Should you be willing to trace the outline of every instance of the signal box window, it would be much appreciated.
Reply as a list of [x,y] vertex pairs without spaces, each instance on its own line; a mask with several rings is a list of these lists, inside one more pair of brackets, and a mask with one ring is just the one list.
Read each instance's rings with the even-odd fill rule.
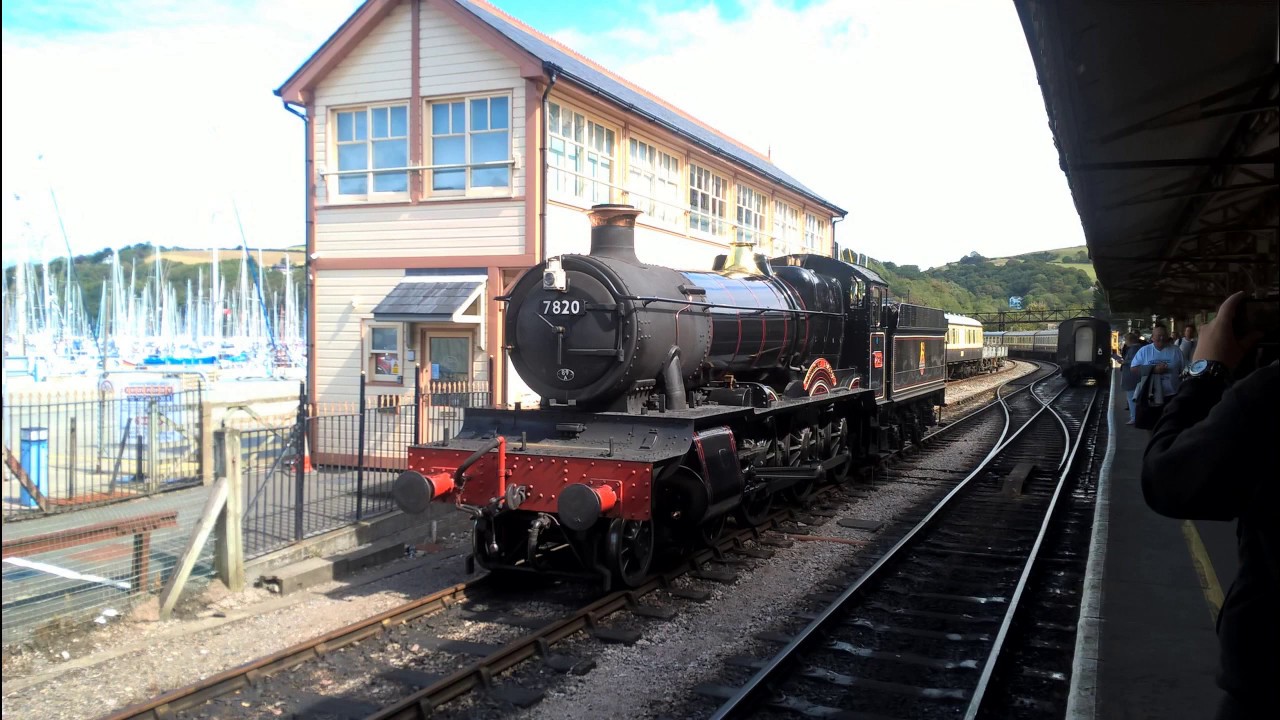
[[400,383],[403,379],[403,374],[401,324],[370,324],[367,339],[367,360],[365,370],[369,379],[375,381]]
[[433,166],[431,188],[434,193],[466,192],[475,189],[505,189],[511,186],[510,99],[506,96],[494,96],[431,103],[431,162]]
[[727,197],[729,184],[727,180],[702,167],[690,163],[689,170],[689,230],[718,237],[724,234],[727,227]]
[[548,172],[549,194],[557,199],[584,202],[589,205],[612,202],[612,192],[615,151],[615,131],[588,118],[583,114],[554,102],[548,104],[548,126],[550,138],[548,150]]
[[408,191],[408,105],[391,105],[339,111],[335,113],[335,145],[337,160],[337,196],[348,198],[362,196],[367,197],[379,194],[404,193]]

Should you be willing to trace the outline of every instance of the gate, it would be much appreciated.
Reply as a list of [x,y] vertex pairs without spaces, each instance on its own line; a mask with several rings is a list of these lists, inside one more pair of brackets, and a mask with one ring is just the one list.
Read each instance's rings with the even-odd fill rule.
[[297,417],[279,427],[254,427],[241,429],[241,458],[245,492],[243,523],[245,558],[255,558],[308,537],[389,512],[395,508],[390,490],[394,479],[407,467],[408,447],[418,441],[436,441],[459,432],[468,407],[489,406],[492,397],[487,382],[430,382],[424,386],[420,376],[413,395],[391,393],[369,395],[363,374],[357,404],[306,405],[305,387],[300,389]]

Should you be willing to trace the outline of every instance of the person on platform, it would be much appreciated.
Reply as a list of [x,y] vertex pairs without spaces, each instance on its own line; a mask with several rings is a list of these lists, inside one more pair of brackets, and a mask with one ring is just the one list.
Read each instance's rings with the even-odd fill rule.
[[1227,375],[1239,364],[1258,333],[1238,338],[1232,325],[1243,296],[1238,292],[1223,303],[1216,318],[1202,328],[1194,357],[1181,388],[1157,422],[1145,452],[1141,480],[1147,506],[1164,516],[1196,520],[1237,520],[1239,571],[1227,594],[1218,617],[1220,652],[1219,684],[1226,694],[1220,705],[1217,720],[1272,717],[1280,706],[1280,475],[1280,361],[1259,368],[1230,387]]
[[1176,345],[1182,353],[1185,364],[1190,364],[1194,354],[1194,350],[1197,343],[1195,326],[1189,323],[1183,327],[1183,336],[1177,340]]
[[1180,377],[1185,364],[1181,351],[1170,343],[1168,327],[1162,324],[1156,324],[1153,328],[1151,335],[1152,342],[1139,349],[1131,363],[1130,373],[1141,378],[1145,372],[1155,376],[1152,380],[1160,383],[1165,403],[1178,392],[1181,381]]
[[1122,388],[1128,403],[1129,415],[1128,424],[1132,425],[1135,421],[1135,400],[1134,391],[1138,383],[1138,375],[1131,371],[1131,364],[1138,351],[1143,345],[1137,333],[1131,332],[1125,336],[1125,341],[1119,352],[1113,352],[1113,357],[1120,365]]

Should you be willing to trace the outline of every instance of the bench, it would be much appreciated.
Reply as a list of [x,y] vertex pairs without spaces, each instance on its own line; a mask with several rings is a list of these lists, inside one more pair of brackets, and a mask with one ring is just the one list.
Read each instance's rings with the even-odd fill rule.
[[156,530],[177,527],[177,510],[142,515],[115,521],[108,521],[70,529],[5,540],[1,544],[3,558],[22,557],[89,544],[110,539],[132,536],[134,540],[131,579],[131,592],[138,593],[148,588],[151,533]]

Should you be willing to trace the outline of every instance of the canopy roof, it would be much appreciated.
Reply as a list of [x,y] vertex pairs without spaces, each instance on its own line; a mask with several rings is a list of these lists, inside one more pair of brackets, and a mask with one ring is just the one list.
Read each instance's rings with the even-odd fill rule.
[[1100,283],[1114,311],[1185,315],[1215,308],[1230,291],[1245,290],[1261,297],[1277,295],[1277,228],[1280,193],[1277,183],[1280,74],[1277,69],[1277,14],[1274,0],[1221,2],[1104,2],[1100,0],[1015,0],[1041,83],[1050,123]]

